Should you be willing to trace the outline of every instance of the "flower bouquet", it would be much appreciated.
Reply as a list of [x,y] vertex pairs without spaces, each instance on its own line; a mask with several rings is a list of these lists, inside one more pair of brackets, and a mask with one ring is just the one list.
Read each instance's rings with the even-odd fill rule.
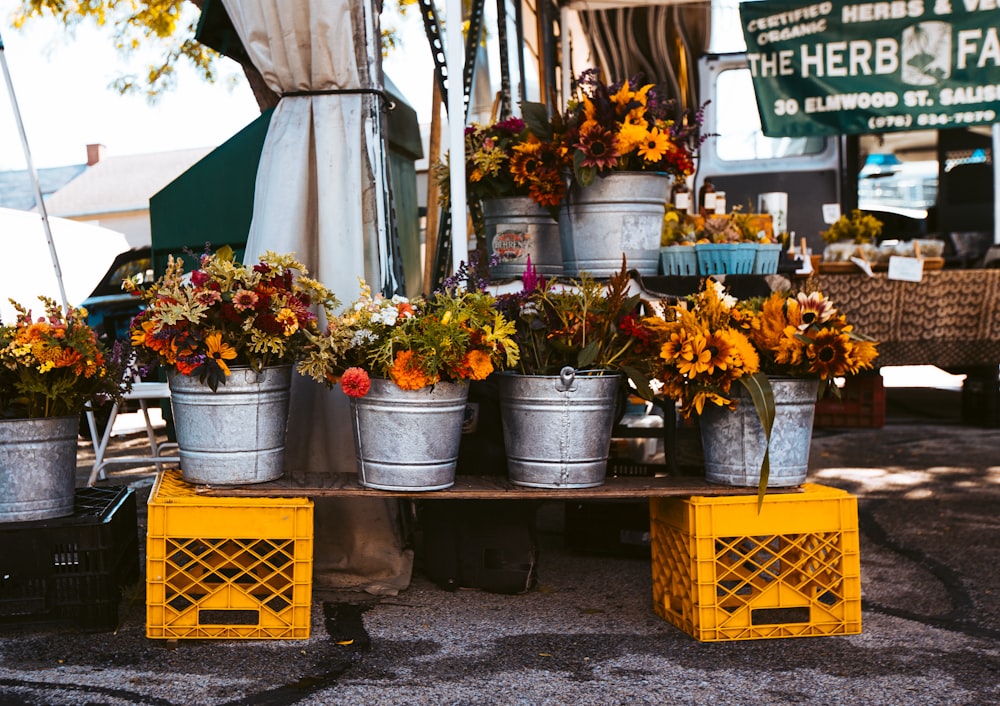
[[362,281],[360,298],[331,320],[323,335],[314,336],[299,371],[330,386],[338,385],[350,399],[359,481],[363,486],[386,490],[439,490],[453,485],[470,381],[483,379],[518,360],[518,348],[513,338],[514,325],[495,309],[493,297],[487,293],[447,288],[427,298],[384,297],[375,293]]
[[614,172],[650,172],[667,174],[679,181],[693,174],[695,153],[703,138],[697,135],[704,117],[701,109],[687,120],[677,120],[672,100],[664,99],[655,84],[644,84],[639,76],[611,84],[602,83],[595,68],[582,73],[577,81],[579,96],[569,100],[565,112],[549,122],[544,104],[525,104],[525,119],[532,133],[544,139],[551,139],[572,169],[573,181],[582,186],[590,186],[596,178]]
[[648,382],[640,367],[652,350],[647,329],[640,324],[640,296],[629,294],[630,277],[623,261],[621,270],[610,277],[606,285],[599,283],[586,273],[562,287],[538,274],[530,264],[522,279],[522,292],[502,295],[498,298],[498,306],[505,316],[515,322],[517,343],[520,350],[518,372],[525,375],[556,375],[566,366],[599,374],[625,373],[640,391],[648,391]]
[[465,166],[469,195],[480,200],[513,196],[528,196],[539,206],[557,209],[565,196],[566,186],[562,171],[565,166],[553,142],[540,140],[529,131],[521,119],[514,117],[489,125],[474,124],[465,129]]
[[500,408],[510,480],[516,484],[544,488],[591,487],[604,483],[613,424],[623,410],[628,388],[624,378],[631,378],[639,393],[648,399],[652,396],[640,365],[654,353],[638,315],[639,296],[629,294],[630,279],[623,261],[621,270],[613,275],[605,287],[586,274],[564,287],[551,284],[529,267],[523,279],[523,292],[501,296],[498,303],[504,314],[516,322],[516,337],[521,354],[518,370],[498,375]]
[[317,307],[332,315],[338,302],[332,293],[308,275],[307,269],[292,256],[267,252],[256,265],[248,266],[235,261],[232,249],[227,246],[214,253],[201,255],[198,268],[186,276],[183,260],[170,257],[163,276],[149,288],[140,291],[128,279],[123,286],[143,299],[147,308],[132,321],[131,340],[141,361],[159,363],[181,375],[195,377],[214,391],[230,377],[232,366],[246,366],[258,372],[269,366],[292,364],[300,358],[311,336],[319,333]]
[[544,105],[526,104],[523,111],[530,130],[544,140],[551,140],[569,168],[570,186],[559,219],[564,271],[569,276],[579,276],[585,271],[600,279],[613,274],[623,254],[640,274],[655,275],[659,269],[661,235],[665,208],[672,182],[684,181],[693,171],[693,156],[699,142],[696,134],[701,121],[700,112],[686,122],[673,114],[673,103],[662,98],[654,84],[644,84],[636,78],[609,85],[599,80],[595,70],[586,71],[578,80],[579,96],[569,101],[565,112],[549,121]]
[[71,308],[64,312],[52,298],[40,297],[45,306],[45,316],[35,318],[30,310],[12,301],[18,315],[14,323],[5,325],[0,321],[0,419],[34,419],[79,415],[88,402],[117,401],[131,388],[131,376],[126,375],[127,357],[117,344],[110,356],[86,321],[86,310]]
[[284,472],[284,451],[293,364],[302,357],[312,337],[320,333],[316,308],[332,315],[338,301],[325,287],[307,276],[306,268],[291,256],[267,252],[255,266],[235,262],[231,248],[225,247],[212,254],[201,255],[198,269],[185,276],[182,260],[170,258],[164,275],[146,290],[137,293],[147,305],[131,324],[131,340],[140,360],[159,363],[166,368],[183,478],[188,482],[232,485],[263,482],[279,478]]
[[[760,429],[759,453],[750,465],[759,469],[758,487],[762,496],[767,484],[777,438],[793,427],[811,435],[812,415],[819,385],[832,386],[834,377],[853,374],[872,367],[877,354],[877,343],[857,333],[822,293],[772,293],[769,297],[740,301],[727,294],[722,284],[709,278],[703,290],[668,309],[664,318],[648,317],[642,321],[659,351],[649,372],[663,384],[660,393],[679,402],[680,412],[685,418],[694,413],[701,415],[707,470],[711,470],[710,455],[723,445],[719,442],[709,443],[705,436],[706,419],[719,415],[721,410],[736,410],[740,404],[752,403]],[[809,413],[808,423],[802,420],[782,421],[777,385],[785,379],[805,381],[798,403]],[[804,477],[808,451],[808,437],[804,444],[805,460],[789,461]]]
[[389,380],[403,390],[418,390],[444,382],[484,379],[495,370],[518,362],[518,348],[513,338],[514,326],[496,310],[494,298],[487,293],[453,290],[437,292],[429,298],[408,299],[399,295],[388,298],[372,293],[371,288],[362,280],[360,297],[337,316],[331,317],[323,335],[310,334],[310,344],[299,371],[331,386],[338,383],[346,395],[357,398],[367,395],[373,377]]
[[[515,278],[520,276],[529,258],[548,275],[562,274],[562,252],[557,219],[560,205],[566,194],[565,172],[567,167],[552,141],[541,141],[528,130],[521,119],[513,117],[490,125],[471,125],[465,130],[465,170],[469,200],[480,205],[482,218],[475,217],[477,234],[485,240],[491,256],[490,275],[496,278]],[[438,171],[446,175],[447,169]]]
[[127,374],[127,357],[117,345],[110,356],[100,343],[95,333],[87,324],[85,310],[72,308],[64,312],[54,300],[40,296],[46,315],[37,317],[12,299],[17,315],[13,324],[0,323],[0,501],[0,522],[47,519],[72,514],[75,493],[77,446],[80,414],[86,404],[112,400],[119,401],[131,386],[131,376]]

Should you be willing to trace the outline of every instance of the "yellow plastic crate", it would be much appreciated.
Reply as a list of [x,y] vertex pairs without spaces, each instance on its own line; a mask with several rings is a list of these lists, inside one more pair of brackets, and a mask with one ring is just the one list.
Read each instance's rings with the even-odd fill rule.
[[653,589],[654,609],[661,617],[699,640],[707,642],[786,637],[857,634],[861,632],[861,597],[857,499],[848,492],[815,484],[805,484],[804,493],[767,495],[759,515],[756,496],[654,498],[650,500]]
[[158,476],[148,502],[147,556],[146,561],[147,637],[157,639],[307,639],[310,633],[313,542],[313,502],[307,498],[206,497],[195,494],[193,486],[183,481],[179,471],[165,471]]

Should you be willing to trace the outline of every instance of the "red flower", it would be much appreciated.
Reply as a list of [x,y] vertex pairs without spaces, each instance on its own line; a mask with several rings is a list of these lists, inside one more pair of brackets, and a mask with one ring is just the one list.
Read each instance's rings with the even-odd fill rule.
[[255,321],[255,327],[266,333],[276,335],[282,335],[284,328],[283,326],[272,313],[263,313],[258,315]]
[[352,367],[345,370],[340,380],[340,384],[345,394],[351,397],[359,398],[365,396],[368,392],[370,388],[370,378],[368,374],[364,369],[357,367]]

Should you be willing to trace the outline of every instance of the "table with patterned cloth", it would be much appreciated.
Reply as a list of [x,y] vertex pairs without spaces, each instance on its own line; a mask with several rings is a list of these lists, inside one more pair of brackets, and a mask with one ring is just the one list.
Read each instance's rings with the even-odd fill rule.
[[947,369],[1000,365],[1000,269],[927,271],[920,283],[890,280],[884,272],[871,277],[864,274],[823,274],[812,276],[802,288],[822,291],[858,330],[880,342],[877,362],[880,366],[903,365],[933,365]]

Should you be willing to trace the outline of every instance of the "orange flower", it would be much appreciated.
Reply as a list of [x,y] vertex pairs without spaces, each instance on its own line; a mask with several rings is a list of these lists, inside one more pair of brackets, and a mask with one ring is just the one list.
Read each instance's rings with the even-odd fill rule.
[[226,343],[222,341],[222,333],[212,333],[207,336],[205,340],[206,352],[209,359],[214,361],[217,366],[221,369],[226,376],[230,376],[230,371],[228,366],[225,361],[235,359],[237,355],[236,350]]
[[176,367],[178,372],[184,375],[191,375],[198,366],[197,364],[189,360],[185,360],[177,359],[172,362]]
[[346,395],[357,398],[365,396],[370,389],[371,383],[369,375],[364,369],[357,367],[351,367],[344,371],[341,377],[340,382],[341,387]]
[[459,374],[463,377],[467,377],[473,380],[484,380],[495,370],[490,355],[485,351],[476,349],[469,352],[464,356]]
[[436,376],[428,376],[421,368],[415,356],[415,352],[410,349],[397,353],[392,367],[389,372],[390,379],[402,389],[407,390],[417,390],[435,383],[440,379]]

